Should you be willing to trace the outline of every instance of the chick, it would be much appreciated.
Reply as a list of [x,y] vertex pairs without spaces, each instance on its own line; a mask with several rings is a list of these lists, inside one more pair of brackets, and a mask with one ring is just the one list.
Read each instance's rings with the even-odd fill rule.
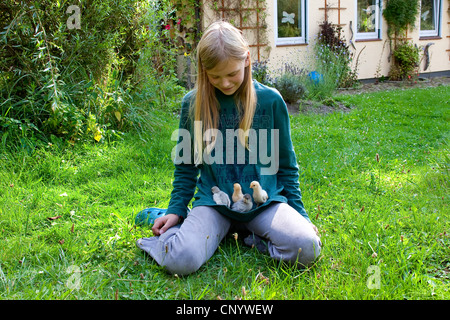
[[243,199],[244,196],[242,192],[241,185],[238,183],[236,183],[233,185],[234,191],[232,195],[232,201],[236,203],[237,202],[242,199]]
[[215,186],[211,188],[211,190],[213,194],[213,200],[219,205],[224,205],[228,207],[230,207],[231,203],[229,196],[224,192],[220,190],[217,186]]
[[253,189],[253,198],[255,202],[256,202],[258,206],[261,204],[265,203],[268,199],[268,195],[266,191],[262,189],[258,181],[252,181],[249,187]]
[[234,203],[233,204],[231,209],[240,212],[246,212],[252,209],[253,205],[252,199],[250,195],[251,194],[245,194],[241,199]]

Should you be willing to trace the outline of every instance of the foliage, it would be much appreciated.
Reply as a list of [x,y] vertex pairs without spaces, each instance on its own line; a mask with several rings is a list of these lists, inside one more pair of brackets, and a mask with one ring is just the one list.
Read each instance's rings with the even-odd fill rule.
[[330,23],[328,21],[324,21],[320,26],[319,34],[318,35],[318,39],[319,43],[328,46],[330,50],[336,53],[341,54],[348,56],[351,54],[348,48],[348,45],[346,45],[345,41],[342,37],[342,28],[340,27],[334,26]]
[[297,27],[290,24],[285,24],[278,27],[278,31],[279,37],[297,37],[301,36],[301,30]]
[[356,66],[354,71],[351,67],[353,57],[342,35],[342,29],[334,26],[325,20],[321,25],[317,41],[314,44],[313,49],[312,66],[314,71],[319,74],[319,79],[311,79],[311,75],[304,77],[304,85],[305,83],[308,98],[315,100],[323,100],[331,97],[338,87],[351,87],[357,82]]
[[273,84],[280,93],[284,99],[288,103],[295,103],[305,95],[305,89],[301,78],[297,75],[288,72],[275,79]]
[[383,15],[386,20],[388,24],[388,33],[390,37],[394,35],[395,37],[399,36],[409,28],[414,27],[415,21],[418,14],[419,6],[419,0],[387,0],[386,5],[383,11]]
[[184,91],[177,79],[177,58],[180,47],[176,40],[172,35],[173,27],[174,20],[176,16],[176,11],[171,1],[167,0],[153,2],[152,0],[148,5],[148,9],[142,19],[142,22],[146,30],[144,37],[145,45],[141,51],[135,75],[137,89],[149,97],[155,104],[164,109],[174,109],[176,100],[180,98]]
[[419,65],[419,56],[420,50],[417,46],[412,43],[408,42],[403,42],[396,47],[393,53],[394,60],[394,64],[391,68],[389,76],[393,80],[404,80],[409,79],[414,76],[418,73],[417,69]]
[[272,81],[270,77],[267,64],[268,60],[264,60],[262,61],[256,61],[252,63],[252,77],[259,82],[266,85],[272,85]]
[[36,134],[42,138],[47,139],[52,135],[63,137],[73,142],[86,134],[98,142],[108,125],[113,129],[122,129],[129,124],[127,117],[127,82],[133,74],[139,50],[139,36],[141,30],[136,21],[140,14],[137,8],[138,0],[104,1],[93,1],[80,3],[80,29],[68,29],[70,14],[66,14],[69,5],[68,1],[18,1],[7,0],[3,5],[2,31],[0,35],[0,65],[2,84],[0,95],[2,102],[0,109],[0,131],[9,131],[10,137]]
[[[299,69],[287,64],[284,65],[284,69],[280,71],[278,75],[273,76],[273,80],[267,77],[278,90],[280,91],[287,102],[291,103],[303,98],[315,100],[323,100],[332,97],[338,87],[350,87],[356,84],[357,79],[356,66],[354,71],[351,67],[353,57],[342,35],[342,30],[325,21],[321,26],[317,41],[312,45],[313,51],[309,53],[307,62],[302,61],[300,65],[305,64],[307,65]],[[264,73],[258,65],[257,75]]]
[[[177,98],[182,90],[176,82],[176,59],[173,46],[169,45],[170,39],[167,35],[165,16],[153,1],[132,0],[84,1],[78,4],[80,9],[79,28],[69,28],[71,11],[66,12],[73,3],[67,0],[59,1],[18,1],[8,0],[2,4],[2,16],[0,40],[0,131],[3,140],[13,143],[28,138],[28,142],[40,140],[51,142],[54,137],[73,143],[81,139],[100,142],[116,137],[118,132],[132,129],[152,131],[151,110],[154,106],[170,108],[173,102],[166,96]],[[158,1],[166,12],[172,12],[165,1]]]
[[[342,34],[342,28],[334,26],[326,20],[321,24],[318,39],[318,45],[317,52],[319,61],[323,61],[325,65],[321,66],[326,69],[330,69],[331,72],[337,72],[337,86],[343,88],[350,87],[355,84],[357,77],[356,72],[351,69],[351,65],[353,56]],[[334,66],[328,68],[325,64],[333,64]]]

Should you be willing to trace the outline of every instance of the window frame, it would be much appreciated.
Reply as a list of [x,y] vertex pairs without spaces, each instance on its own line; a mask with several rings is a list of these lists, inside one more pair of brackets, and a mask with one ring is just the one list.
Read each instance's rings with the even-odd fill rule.
[[308,23],[307,18],[308,20],[307,9],[307,0],[298,0],[300,5],[301,17],[301,37],[290,37],[278,38],[278,0],[274,0],[274,28],[275,46],[281,46],[300,45],[307,44],[307,27]]
[[[434,30],[422,30],[421,27],[421,22],[422,8],[420,8],[419,25],[419,36],[420,38],[431,37],[439,37],[441,32],[442,10],[442,1],[440,0],[432,0],[434,3],[434,13],[433,11],[434,19]],[[422,5],[422,0],[421,3]]]
[[376,11],[375,14],[375,31],[371,32],[358,32],[358,0],[355,0],[355,22],[356,20],[354,33],[355,37],[355,41],[374,40],[381,40],[381,36],[382,34],[381,29],[382,25],[381,23],[382,1],[380,0],[375,0]]

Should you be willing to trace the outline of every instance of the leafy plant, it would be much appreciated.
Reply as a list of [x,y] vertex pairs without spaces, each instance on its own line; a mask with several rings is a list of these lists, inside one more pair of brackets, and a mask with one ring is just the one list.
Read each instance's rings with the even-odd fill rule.
[[[421,299],[448,300],[450,242],[448,211],[450,188],[449,181],[448,104],[450,92],[447,85],[434,88],[398,90],[343,96],[338,100],[358,106],[348,113],[296,115],[291,116],[292,138],[298,159],[303,200],[309,216],[320,232],[323,249],[316,263],[308,268],[300,268],[283,263],[244,245],[241,238],[226,237],[210,260],[197,273],[187,276],[175,276],[168,273],[135,245],[137,239],[152,236],[151,228],[134,226],[134,218],[139,211],[150,206],[165,208],[169,203],[173,172],[170,153],[174,145],[170,138],[180,119],[172,115],[164,117],[161,129],[147,135],[145,140],[133,133],[111,144],[79,144],[61,151],[58,138],[36,150],[32,158],[25,149],[13,153],[0,148],[0,221],[2,236],[0,240],[0,299],[144,300],[211,299],[283,300],[328,299],[384,300]],[[373,274],[368,272],[370,267],[379,267],[380,289],[367,286]]]
[[278,91],[279,91],[283,98],[287,103],[295,103],[305,95],[305,89],[304,85],[300,76],[289,72],[287,72],[280,76],[281,77],[276,78],[273,84]]
[[[147,123],[143,119],[151,106],[162,99],[147,100],[145,105],[137,102],[142,96],[136,89],[138,62],[149,39],[156,42],[159,38],[152,39],[153,33],[143,25],[145,14],[151,8],[147,1],[131,0],[86,1],[79,4],[81,15],[80,29],[69,29],[67,21],[70,15],[65,12],[72,1],[22,1],[6,0],[1,4],[0,37],[0,129],[3,141],[13,142],[23,139],[50,141],[53,135],[72,143],[80,140],[101,141],[114,136],[117,132],[141,127]],[[163,70],[165,79],[174,78],[174,57],[170,59],[147,60],[149,70]],[[161,30],[161,20],[145,21],[156,29]],[[155,78],[159,73],[148,73],[146,77]],[[157,83],[169,83],[158,78]],[[136,105],[142,106],[142,110],[136,111]],[[164,43],[160,42],[159,49],[164,49]]]
[[315,50],[322,73],[334,73],[337,78],[336,87],[351,87],[356,82],[357,78],[356,72],[352,70],[351,65],[353,56],[342,34],[342,30],[340,27],[336,27],[327,21],[324,21],[321,25]]
[[388,34],[389,38],[394,40],[394,42],[391,46],[394,58],[391,65],[390,76],[391,80],[401,80],[412,75],[413,70],[416,68],[419,62],[418,53],[416,49],[412,45],[407,42],[406,35],[408,30],[414,27],[415,22],[419,9],[419,0],[387,0],[385,8],[383,12],[383,15],[387,22],[388,26]]
[[391,79],[396,80],[404,80],[413,76],[417,73],[417,68],[419,65],[419,54],[420,50],[417,46],[412,43],[408,42],[404,42],[397,46],[394,51],[393,55],[395,63],[393,67],[391,67],[390,74]]
[[272,85],[273,83],[272,79],[270,77],[267,64],[267,60],[262,60],[264,61],[256,61],[252,63],[252,77],[258,81],[259,82],[266,85]]
[[390,37],[393,36],[396,38],[404,32],[410,28],[414,26],[416,18],[419,8],[419,0],[387,0],[386,5],[383,11],[383,15],[386,20],[388,24],[388,33]]

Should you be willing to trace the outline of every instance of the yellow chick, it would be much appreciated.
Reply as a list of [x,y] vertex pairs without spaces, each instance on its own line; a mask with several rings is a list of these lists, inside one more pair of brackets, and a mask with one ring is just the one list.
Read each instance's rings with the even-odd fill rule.
[[234,191],[232,195],[232,201],[236,203],[237,202],[242,199],[243,199],[244,194],[243,196],[241,185],[238,183],[236,183],[233,185]]
[[253,189],[253,198],[254,200],[257,204],[258,205],[265,203],[268,199],[268,195],[266,191],[262,189],[258,181],[252,181],[249,187]]

